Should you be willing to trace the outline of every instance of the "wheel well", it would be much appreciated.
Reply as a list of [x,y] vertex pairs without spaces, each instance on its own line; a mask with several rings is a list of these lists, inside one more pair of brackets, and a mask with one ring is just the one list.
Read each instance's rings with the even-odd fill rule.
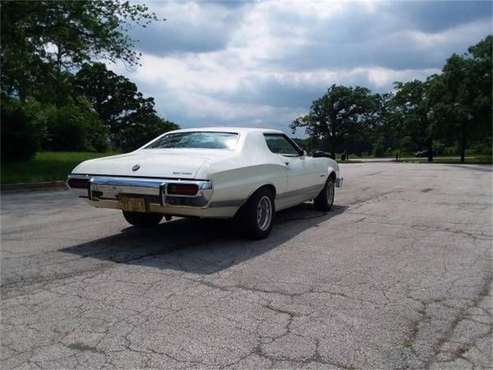
[[275,188],[272,184],[268,184],[266,185],[261,186],[257,189],[256,189],[254,193],[252,193],[252,195],[259,190],[263,188],[267,188],[268,189],[272,192],[274,199],[276,195],[276,190]]
[[336,174],[333,170],[328,177],[334,181],[336,181]]
[[253,195],[254,194],[261,189],[265,188],[269,189],[272,193],[273,194],[273,198],[275,199],[276,193],[276,188],[271,184],[267,184],[259,187],[253,192],[250,195],[247,199],[236,212],[235,217],[238,215],[247,203],[248,201]]

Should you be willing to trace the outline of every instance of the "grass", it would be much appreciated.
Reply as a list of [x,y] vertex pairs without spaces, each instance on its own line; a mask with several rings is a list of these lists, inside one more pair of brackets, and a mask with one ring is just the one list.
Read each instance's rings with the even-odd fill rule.
[[72,152],[38,152],[31,161],[19,162],[2,163],[1,168],[1,184],[26,183],[31,183],[61,180],[65,180],[67,176],[76,165],[85,160],[89,159],[102,157],[114,154],[114,153],[73,152]]

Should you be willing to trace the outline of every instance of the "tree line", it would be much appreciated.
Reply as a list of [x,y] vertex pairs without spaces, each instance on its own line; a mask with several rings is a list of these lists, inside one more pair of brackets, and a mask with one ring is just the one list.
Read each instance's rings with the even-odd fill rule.
[[335,157],[336,153],[358,154],[369,153],[380,156],[402,153],[411,154],[419,151],[431,161],[436,154],[458,154],[464,163],[467,149],[471,149],[477,154],[492,155],[492,69],[493,37],[489,35],[462,55],[454,54],[447,60],[440,73],[431,75],[424,81],[416,80],[405,82],[395,82],[393,91],[383,94],[373,93],[367,88],[358,86],[350,87],[339,85],[332,85],[323,96],[313,102],[307,114],[295,119],[290,126],[294,132],[299,128],[304,128],[308,137],[303,144],[310,150],[317,149],[329,152]]
[[[140,54],[134,50],[134,42],[128,35],[128,27],[145,27],[151,22],[162,21],[143,4],[117,0],[57,1],[42,0],[38,1],[0,1],[1,25],[0,52],[0,72],[1,148],[2,160],[22,160],[31,158],[38,149],[51,150],[128,151],[136,148],[159,134],[179,127],[156,114],[154,98],[143,95],[132,81],[107,69],[103,61],[120,61],[131,66],[138,66]],[[303,143],[308,150],[319,149],[335,154],[340,152],[360,154],[388,155],[398,152],[404,153],[425,152],[431,162],[435,154],[460,154],[463,161],[468,149],[491,156],[492,136],[492,38],[491,34],[462,55],[454,54],[447,60],[440,73],[430,76],[424,81],[396,82],[391,92],[379,94],[360,86],[332,85],[323,96],[313,102],[307,114],[294,120],[289,126],[294,130],[304,128],[308,138]]]
[[158,116],[153,97],[145,97],[130,80],[107,69],[103,61],[120,61],[130,66],[138,66],[140,54],[134,50],[134,41],[127,36],[129,27],[146,26],[152,21],[162,21],[144,5],[114,0],[98,0],[80,1],[61,0],[57,1],[16,1],[0,2],[1,23],[0,56],[1,69],[0,74],[1,90],[0,94],[1,116],[2,161],[30,159],[37,150],[75,150],[104,151],[108,149],[126,151],[134,149],[161,133],[179,126]]

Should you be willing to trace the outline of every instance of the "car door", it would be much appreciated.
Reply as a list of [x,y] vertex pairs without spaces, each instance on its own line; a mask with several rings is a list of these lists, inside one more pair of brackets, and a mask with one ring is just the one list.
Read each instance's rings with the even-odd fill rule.
[[274,133],[267,133],[269,134],[264,134],[267,145],[272,153],[278,155],[281,163],[285,166],[287,175],[287,192],[282,196],[290,203],[294,204],[298,202],[303,201],[306,196],[305,190],[310,187],[312,181],[311,176],[308,175],[306,164],[306,158],[302,150],[290,139],[286,135]]

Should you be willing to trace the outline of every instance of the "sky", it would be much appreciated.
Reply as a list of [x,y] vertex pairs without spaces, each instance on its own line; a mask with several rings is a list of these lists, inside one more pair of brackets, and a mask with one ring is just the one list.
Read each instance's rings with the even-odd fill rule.
[[311,102],[324,94],[332,84],[356,85],[365,86],[376,92],[391,91],[393,82],[427,78],[429,74],[438,73],[448,57],[453,53],[464,53],[468,48],[492,32],[492,1],[302,1],[145,1],[151,11],[167,21],[156,22],[145,28],[132,28],[130,35],[135,41],[136,49],[142,53],[141,66],[131,67],[121,64],[110,66],[113,70],[130,78],[144,94],[155,98],[157,111],[163,117],[184,127],[228,126],[268,127],[290,132],[288,126],[295,118],[308,112]]

